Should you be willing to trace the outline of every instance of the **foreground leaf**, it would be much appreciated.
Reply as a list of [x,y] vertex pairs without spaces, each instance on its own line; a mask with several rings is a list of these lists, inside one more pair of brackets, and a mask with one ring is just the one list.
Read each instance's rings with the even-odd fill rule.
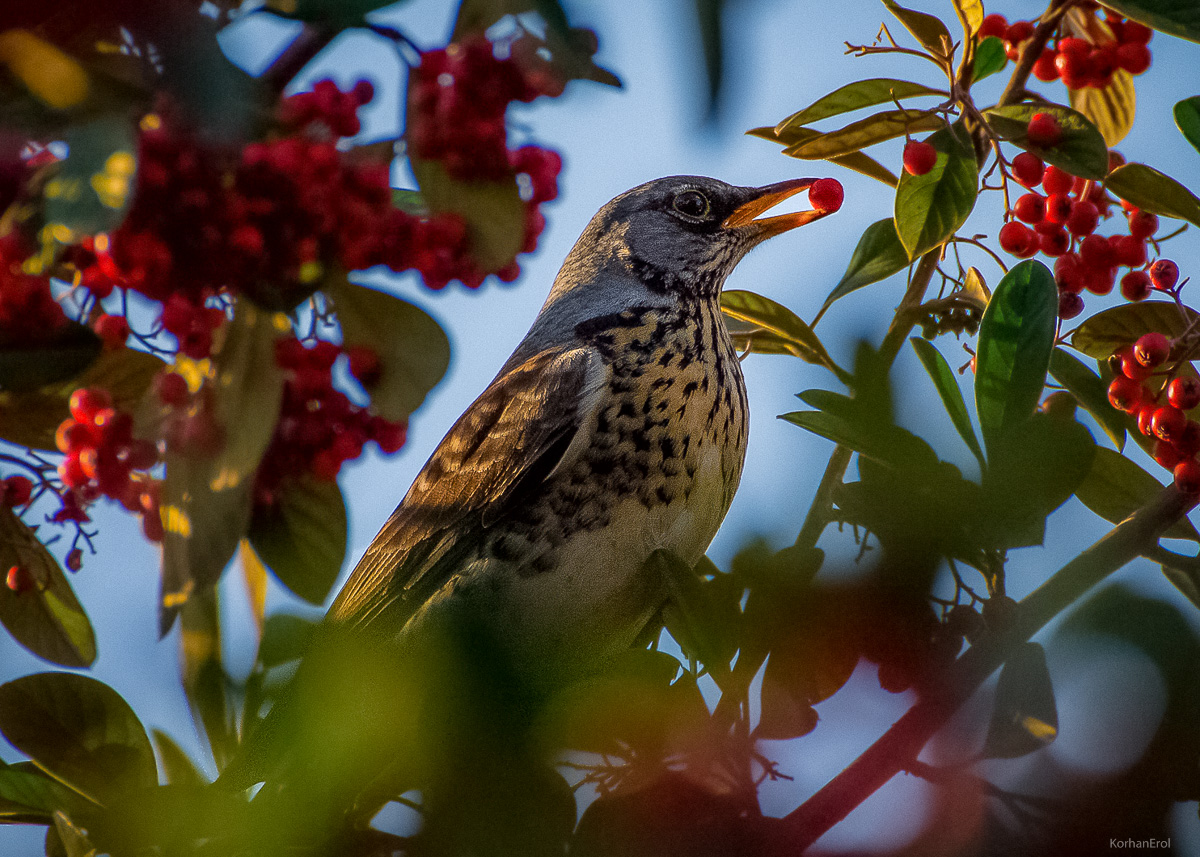
[[0,621],[17,642],[36,655],[54,663],[69,667],[90,667],[97,655],[95,634],[89,620],[58,563],[27,525],[8,506],[0,506],[0,565],[5,570],[18,565],[28,572],[35,582],[35,588],[19,593],[0,585]]
[[1196,42],[1200,42],[1200,7],[1190,0],[1106,0],[1105,5],[1128,17],[1160,31]]
[[[1080,112],[1060,105],[1034,104],[1024,103],[989,109],[984,114],[994,130],[1003,138],[1037,155],[1045,161],[1080,177],[1102,181],[1108,173],[1108,154],[1104,137],[1092,122]],[[1056,118],[1062,131],[1061,141],[1053,147],[1036,146],[1029,142],[1027,135],[1029,119],[1036,113],[1048,113]]]
[[945,24],[935,16],[902,7],[892,0],[883,0],[884,4],[929,53],[936,57],[949,57],[953,41]]
[[41,673],[20,678],[0,686],[0,729],[11,744],[63,783],[98,802],[132,789],[158,784],[153,750],[140,722],[125,700],[112,688],[88,676],[65,673]]
[[1157,170],[1144,164],[1132,163],[1119,167],[1110,174],[1106,183],[1113,193],[1142,209],[1156,214],[1189,221],[1200,226],[1200,199],[1180,183]]
[[976,48],[973,82],[978,82],[1004,69],[1008,62],[1003,40],[995,36],[987,36]]
[[880,142],[923,131],[933,131],[945,126],[945,120],[936,113],[911,110],[892,110],[882,112],[827,133],[818,133],[814,136],[787,148],[784,153],[789,156],[807,160],[824,159],[846,155]]
[[985,465],[983,453],[968,414],[955,374],[945,359],[933,344],[918,337],[911,337],[910,342],[934,384],[946,410],[959,434],[980,463],[981,467]]
[[488,181],[466,181],[452,177],[439,162],[418,159],[410,154],[410,163],[423,197],[433,213],[447,212],[457,214],[466,221],[470,235],[472,256],[484,271],[495,271],[512,261],[520,251],[524,240],[525,208],[514,176]]
[[57,173],[45,184],[45,218],[51,234],[64,230],[57,238],[64,244],[72,243],[84,235],[108,231],[119,225],[133,196],[137,146],[134,124],[126,116],[115,115],[71,126],[65,141],[69,147],[69,155],[58,167]]
[[976,407],[989,456],[1000,436],[1017,424],[1029,418],[1038,404],[1044,385],[1054,341],[1057,321],[1058,291],[1049,269],[1039,262],[1027,260],[1013,267],[996,288],[981,321],[977,349],[975,387]]
[[217,591],[215,587],[208,587],[194,594],[180,609],[181,627],[181,677],[187,699],[199,731],[206,737],[219,770],[224,767],[236,747],[236,740],[226,688],[227,681],[223,663],[221,632]]
[[1058,730],[1058,719],[1052,683],[1046,664],[1044,649],[1037,643],[1024,643],[1009,657],[1001,671],[997,687],[993,713],[982,756],[986,758],[1015,758],[1042,748],[1054,740]]
[[51,340],[32,346],[7,344],[0,337],[0,389],[9,393],[22,394],[75,379],[97,359],[102,349],[102,342],[90,328],[75,322],[68,322]]
[[1185,308],[1187,321],[1174,303],[1163,301],[1146,301],[1138,303],[1124,304],[1100,312],[1086,319],[1072,335],[1071,343],[1074,348],[1087,355],[1101,361],[1105,360],[1117,349],[1133,343],[1144,333],[1158,331],[1172,338],[1179,336],[1196,317],[1194,310]]
[[1200,151],[1200,96],[1194,96],[1180,101],[1174,106],[1173,113],[1176,125],[1182,134],[1193,147]]
[[1063,348],[1055,348],[1051,356],[1049,371],[1053,377],[1075,396],[1080,405],[1094,417],[1120,452],[1123,448],[1126,438],[1125,415],[1113,408],[1107,397],[1107,384],[1091,369]]
[[256,510],[247,536],[255,553],[287,588],[309,603],[319,605],[324,602],[337,578],[345,558],[347,539],[347,522],[345,504],[336,481],[323,481],[311,476],[296,478],[285,486],[275,508]]
[[914,260],[951,237],[969,216],[977,198],[978,168],[973,146],[969,136],[960,123],[933,133],[926,141],[938,152],[936,164],[925,175],[915,176],[906,171],[902,173],[895,197],[894,216],[898,236],[910,259]]
[[853,82],[837,89],[783,120],[775,126],[775,134],[781,137],[791,128],[807,125],[820,120],[870,106],[910,97],[927,96],[949,97],[947,93],[915,82],[884,78],[878,78]]
[[[807,324],[787,308],[765,297],[752,292],[740,290],[726,290],[721,295],[722,312],[728,317],[751,325],[786,345],[788,352],[808,362],[826,367],[842,378],[845,373],[833,361],[816,335]],[[750,333],[746,347],[754,351],[754,335]]]
[[[873,158],[863,152],[852,152],[847,154],[829,157],[829,161],[885,183],[890,187],[895,187],[898,182],[897,176]],[[791,148],[802,142],[816,138],[821,133],[813,129],[800,127],[789,128],[783,135],[777,135],[774,129],[769,127],[763,127],[749,130],[748,135],[760,137],[785,146],[784,155],[790,155]]]
[[[1114,524],[1119,523],[1150,502],[1162,491],[1164,486],[1152,475],[1125,455],[1098,446],[1089,474],[1076,490],[1076,495],[1086,507],[1100,517]],[[1185,516],[1171,526],[1163,535],[1169,538],[1189,539],[1200,542],[1200,534]]]
[[1136,110],[1136,92],[1132,76],[1124,69],[1117,69],[1107,85],[1099,89],[1090,86],[1075,90],[1069,90],[1071,106],[1093,122],[1109,148],[1115,147],[1125,138],[1133,126]]
[[450,349],[448,337],[435,320],[420,308],[391,294],[339,279],[324,289],[333,302],[346,344],[370,347],[380,357],[380,379],[370,387],[372,411],[391,421],[405,419],[421,405],[429,391],[442,379],[449,365]]
[[61,784],[30,764],[23,764],[0,767],[0,823],[13,823],[22,822],[48,824],[56,810],[66,808],[76,812],[91,805],[83,796]]
[[887,278],[907,267],[909,263],[908,255],[898,237],[894,219],[889,217],[876,222],[867,228],[856,246],[846,271],[825,301],[813,321],[814,326],[833,303],[846,295],[863,287]]

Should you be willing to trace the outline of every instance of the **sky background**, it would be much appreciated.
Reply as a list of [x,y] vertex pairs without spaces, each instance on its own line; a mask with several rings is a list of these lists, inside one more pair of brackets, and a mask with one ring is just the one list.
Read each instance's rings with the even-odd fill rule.
[[[836,4],[747,0],[728,3],[726,99],[718,123],[706,125],[703,68],[691,0],[636,2],[563,2],[574,25],[595,28],[601,40],[597,61],[623,78],[623,89],[573,82],[562,98],[512,108],[513,145],[528,141],[555,148],[564,158],[559,200],[543,208],[549,222],[536,255],[522,258],[523,276],[511,287],[491,280],[477,292],[456,285],[433,294],[410,275],[386,282],[434,315],[450,335],[454,355],[448,376],[413,417],[406,449],[388,461],[370,453],[342,472],[350,519],[349,572],[445,431],[491,379],[535,317],[560,263],[593,213],[611,198],[638,183],[670,174],[704,174],[742,185],[760,185],[798,176],[834,176],[845,185],[846,202],[837,214],[766,243],[742,263],[727,285],[768,295],[810,321],[842,273],[865,226],[891,214],[892,192],[873,180],[822,162],[802,162],[783,157],[776,145],[743,135],[748,128],[772,124],[852,79],[901,76],[942,87],[935,67],[912,57],[850,58],[841,43],[870,44],[885,19],[898,39],[907,36],[876,0],[845,0]],[[96,625],[101,653],[91,674],[122,692],[146,725],[164,729],[203,760],[177,679],[178,632],[156,642],[157,551],[143,541],[135,519],[112,512],[100,514],[99,552],[72,581]],[[752,537],[782,548],[795,538],[832,446],[775,417],[800,407],[793,394],[814,387],[841,389],[826,371],[787,357],[751,356],[744,364],[753,422],[742,486],[709,554],[721,567]],[[1162,712],[1162,683],[1141,654],[1115,646],[1103,650],[1050,645],[1049,664],[1057,685],[1061,736],[1046,751],[1061,764],[1085,770],[1114,771],[1136,760]],[[861,666],[849,685],[818,708],[822,721],[814,733],[790,745],[769,748],[794,781],[763,787],[764,808],[771,814],[786,814],[849,762],[908,708],[913,698],[880,691],[872,667]],[[1159,35],[1153,40],[1154,65],[1138,79],[1138,126],[1119,148],[1128,159],[1148,162],[1194,188],[1200,188],[1200,156],[1172,126],[1173,102],[1191,95],[1200,46]],[[363,32],[344,34],[302,79],[332,76],[344,85],[366,75],[376,83],[376,101],[364,114],[364,140],[396,136],[405,70],[388,43]],[[881,850],[900,846],[921,831],[923,784],[904,776],[885,787],[820,843],[830,848]],[[1073,499],[1050,519],[1045,547],[1014,552],[1009,568],[1010,594],[1020,597],[1109,528]],[[903,291],[903,274],[860,291],[835,305],[816,329],[835,359],[847,367],[857,338],[879,340]],[[920,389],[902,397],[898,418],[971,476],[978,472],[910,350],[904,349],[893,376]],[[427,48],[446,43],[454,6],[445,0],[410,0],[378,16]],[[264,20],[241,23],[225,42],[230,55],[251,67],[290,31]],[[0,634],[0,681],[48,668]],[[1134,563],[1116,578],[1183,603],[1151,563]],[[0,855],[40,854],[42,829],[0,828]],[[1174,842],[1179,853],[1200,854],[1200,826],[1192,803],[1179,810]],[[966,229],[994,236],[1001,224],[1002,204],[998,192],[982,199]],[[223,590],[229,623],[248,621],[238,575],[229,573]],[[1195,270],[1197,238],[1192,233],[1169,245],[1185,276]],[[853,556],[852,538],[831,528],[820,544],[834,558]],[[988,6],[1012,19],[1034,17],[1042,5],[1017,0]],[[236,638],[228,645],[231,669],[248,669],[253,653]],[[909,4],[944,17],[954,33],[958,27],[948,0]],[[975,90],[978,104],[993,102],[1007,77],[1001,73]],[[304,612],[300,602],[275,588],[267,609]],[[969,358],[951,336],[935,343],[953,366]],[[1026,760],[990,764],[986,771],[1001,780],[1018,775]],[[877,158],[898,173],[901,143],[873,149]],[[975,262],[993,287],[1002,273],[982,254]],[[987,689],[974,699],[963,719],[988,709]],[[1063,86],[1042,85],[1047,97],[1065,102]],[[1120,302],[1112,296],[1089,301],[1088,312]],[[1107,746],[1114,729],[1127,734],[1120,749]],[[17,757],[3,744],[0,758]]]

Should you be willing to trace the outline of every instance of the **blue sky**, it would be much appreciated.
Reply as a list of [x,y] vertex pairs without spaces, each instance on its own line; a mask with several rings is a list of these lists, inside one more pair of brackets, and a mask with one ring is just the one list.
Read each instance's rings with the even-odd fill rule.
[[[558,149],[564,158],[559,200],[544,209],[549,222],[537,254],[522,261],[523,275],[512,287],[491,281],[476,293],[457,286],[432,294],[410,276],[392,282],[399,294],[426,307],[450,333],[454,352],[450,373],[412,420],[408,446],[390,461],[370,455],[344,472],[342,484],[350,509],[352,567],[446,429],[489,381],[533,320],[561,261],[592,214],[614,195],[651,178],[673,174],[707,174],[736,184],[759,185],[797,176],[834,176],[845,184],[846,202],[838,214],[768,242],[740,264],[728,287],[759,291],[810,320],[842,273],[865,226],[891,213],[891,192],[877,182],[828,164],[787,159],[770,143],[742,135],[746,129],[776,122],[845,82],[867,77],[904,77],[942,86],[933,65],[908,57],[852,58],[841,42],[870,43],[884,20],[900,39],[901,29],[875,0],[847,0],[834,6],[752,0],[731,4],[726,110],[717,126],[704,126],[703,72],[689,0],[660,0],[654,3],[566,2],[572,22],[600,33],[599,62],[622,76],[623,90],[577,81],[558,99],[512,109],[510,119],[519,137]],[[92,674],[118,688],[148,725],[164,728],[200,755],[177,681],[177,637],[156,643],[157,553],[142,541],[136,521],[116,513],[103,515],[99,551],[72,580],[97,625],[101,655]],[[791,358],[751,356],[744,364],[753,418],[743,485],[709,555],[721,566],[753,535],[782,547],[795,537],[832,445],[774,418],[799,406],[793,394],[812,387],[840,389],[828,372]],[[1087,769],[1113,768],[1104,751],[1105,730],[1125,722],[1148,736],[1155,722],[1154,685],[1134,653],[1115,649],[1107,666],[1096,655],[1061,647],[1050,649],[1051,673],[1061,670],[1059,740],[1048,751],[1061,763]],[[816,732],[788,748],[773,748],[793,781],[763,790],[767,811],[785,813],[837,772],[902,713],[912,700],[880,691],[870,669],[862,667],[849,687],[819,708],[823,720]],[[1142,160],[1200,189],[1200,156],[1174,129],[1170,111],[1175,100],[1195,94],[1178,83],[1194,79],[1200,46],[1156,35],[1153,67],[1138,80],[1139,124],[1120,148],[1129,160]],[[331,76],[346,84],[365,74],[376,80],[376,105],[366,115],[365,138],[395,135],[403,71],[389,45],[367,34],[345,34],[307,79]],[[821,844],[869,849],[900,845],[921,829],[920,782],[905,777],[888,785]],[[849,365],[854,341],[863,334],[878,341],[904,288],[902,275],[863,290],[836,305],[816,329],[836,359]],[[1047,571],[1056,568],[1108,529],[1073,500],[1050,520],[1046,547],[1016,552],[1010,567],[1011,592],[1019,598]],[[910,379],[922,393],[903,399],[898,418],[970,475],[974,465],[907,348],[894,376]],[[444,45],[453,14],[446,0],[411,0],[382,15],[425,47]],[[0,681],[47,666],[0,636]],[[967,228],[994,236],[1002,221],[999,193],[981,201]],[[0,828],[0,852],[39,854],[41,836]],[[250,27],[229,49],[248,58],[266,49],[271,30]],[[1193,806],[1179,815],[1178,840],[1200,852],[1200,826]],[[1165,594],[1157,568],[1142,562],[1120,577]],[[1170,247],[1186,276],[1198,246],[1194,229]],[[1018,0],[987,7],[1013,19],[1038,14],[1040,5]],[[245,620],[236,575],[227,575],[229,619]],[[852,556],[852,540],[831,530],[820,545],[838,556]],[[936,343],[954,366],[968,359],[951,337]],[[898,172],[900,143],[877,149],[876,157]],[[915,4],[956,24],[948,0]],[[998,96],[1004,75],[997,75],[976,93],[980,102]],[[300,609],[285,593],[273,590],[268,609]],[[982,257],[977,262],[991,285],[999,281],[999,268]],[[1118,704],[1100,713],[1092,703],[1115,689]],[[233,641],[230,662],[247,666],[248,654]],[[1065,90],[1058,85],[1041,88],[1049,97],[1065,101]],[[1089,310],[1118,303],[1111,298],[1091,301]],[[1119,700],[1141,697],[1150,703],[1123,707]],[[984,696],[970,707],[987,710]]]

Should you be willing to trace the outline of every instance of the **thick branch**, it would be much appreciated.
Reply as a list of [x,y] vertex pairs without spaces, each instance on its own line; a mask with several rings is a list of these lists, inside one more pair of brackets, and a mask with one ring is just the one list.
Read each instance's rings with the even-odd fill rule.
[[806,802],[781,821],[777,852],[800,854],[894,776],[912,764],[928,741],[1014,650],[1103,579],[1153,547],[1164,532],[1196,504],[1197,497],[1185,495],[1173,488],[1164,489],[1154,501],[1128,518],[1062,568],[1020,604],[1009,629],[968,650],[952,667],[940,691],[926,696],[855,761]]

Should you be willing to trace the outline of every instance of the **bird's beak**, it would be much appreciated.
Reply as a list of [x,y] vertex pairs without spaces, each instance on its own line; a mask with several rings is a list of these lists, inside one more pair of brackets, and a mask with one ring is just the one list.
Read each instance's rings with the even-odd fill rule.
[[754,237],[761,241],[821,218],[830,212],[814,210],[798,211],[760,219],[755,218],[784,200],[812,186],[819,179],[813,178],[800,178],[783,181],[752,190],[753,196],[726,218],[722,225],[725,229],[746,228],[752,230]]

